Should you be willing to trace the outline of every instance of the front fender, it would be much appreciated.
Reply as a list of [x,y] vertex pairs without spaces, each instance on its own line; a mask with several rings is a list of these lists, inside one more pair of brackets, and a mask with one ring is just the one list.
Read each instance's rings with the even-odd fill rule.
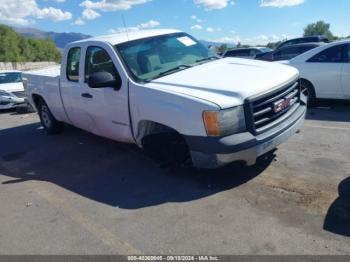
[[152,121],[171,128],[183,135],[207,136],[203,121],[203,112],[207,110],[219,110],[218,106],[210,102],[180,94],[165,92],[140,86],[136,86],[135,88],[132,88],[133,92],[130,97],[131,112],[134,134],[137,136],[139,124],[142,121]]

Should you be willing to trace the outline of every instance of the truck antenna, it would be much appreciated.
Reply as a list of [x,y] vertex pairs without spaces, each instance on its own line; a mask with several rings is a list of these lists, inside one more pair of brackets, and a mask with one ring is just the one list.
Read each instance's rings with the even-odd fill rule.
[[126,25],[125,18],[123,14],[121,14],[124,27],[124,31],[125,30],[128,41],[130,41],[129,36],[128,29]]

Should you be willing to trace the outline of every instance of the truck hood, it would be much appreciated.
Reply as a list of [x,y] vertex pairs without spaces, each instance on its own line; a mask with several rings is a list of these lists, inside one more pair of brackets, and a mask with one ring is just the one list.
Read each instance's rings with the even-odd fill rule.
[[12,83],[0,84],[0,90],[7,92],[13,92],[20,91],[24,91],[24,87],[22,82],[17,82],[19,83]]
[[296,79],[299,74],[297,69],[289,66],[273,63],[254,60],[231,58],[225,58],[197,66],[166,76],[156,79],[147,84],[149,87],[199,98],[216,104],[223,109],[232,107],[243,104],[245,99],[254,96],[265,93],[269,91],[284,85]]

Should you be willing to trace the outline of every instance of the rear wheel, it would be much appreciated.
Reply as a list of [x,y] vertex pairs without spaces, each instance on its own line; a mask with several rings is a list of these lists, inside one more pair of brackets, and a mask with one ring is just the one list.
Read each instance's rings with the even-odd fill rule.
[[307,103],[308,107],[312,107],[315,106],[316,101],[316,97],[314,89],[312,85],[307,82],[303,82],[305,81],[301,82],[301,90],[302,94],[306,96],[307,100]]
[[42,126],[44,127],[45,131],[49,134],[57,134],[61,132],[62,132],[64,124],[62,123],[64,122],[57,121],[55,118],[52,114],[49,108],[45,102],[41,99],[38,103],[38,111]]

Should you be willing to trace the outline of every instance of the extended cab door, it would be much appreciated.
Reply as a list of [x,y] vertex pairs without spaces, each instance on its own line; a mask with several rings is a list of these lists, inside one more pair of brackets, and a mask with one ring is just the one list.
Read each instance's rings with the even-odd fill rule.
[[342,78],[341,83],[342,81],[342,88],[346,99],[350,99],[350,44],[347,45],[346,54],[346,60],[347,62],[343,64]]
[[86,93],[82,84],[83,79],[82,76],[82,65],[84,61],[82,56],[83,52],[82,47],[77,45],[78,46],[73,46],[67,47],[67,51],[64,56],[64,62],[61,69],[60,88],[61,92],[62,100],[65,110],[71,124],[82,129],[87,131],[91,131],[93,125],[93,121],[89,115],[86,112],[83,102],[82,94]]
[[[85,95],[83,97],[82,103],[87,114],[93,121],[91,132],[105,137],[124,142],[134,142],[131,131],[129,115],[128,82],[127,76],[122,69],[121,64],[113,47],[107,44],[99,42],[94,43],[89,43],[84,49],[85,56],[84,67],[84,78],[81,87]],[[91,88],[88,84],[89,78],[95,73],[99,73],[100,72],[107,72],[116,77],[119,76],[121,79],[121,86],[117,90],[113,87],[95,88]]]

